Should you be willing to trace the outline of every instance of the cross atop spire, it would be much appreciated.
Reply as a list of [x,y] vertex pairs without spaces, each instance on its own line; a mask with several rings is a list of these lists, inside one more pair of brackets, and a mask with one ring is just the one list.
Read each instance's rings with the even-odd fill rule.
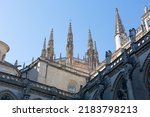
[[119,12],[117,7],[116,9],[116,17],[115,30],[115,35],[123,33],[125,33],[125,30],[120,17]]

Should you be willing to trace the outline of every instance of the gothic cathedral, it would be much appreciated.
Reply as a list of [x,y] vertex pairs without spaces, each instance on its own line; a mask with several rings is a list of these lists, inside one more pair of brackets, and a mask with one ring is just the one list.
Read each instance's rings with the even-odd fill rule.
[[35,60],[34,60],[27,66],[23,65],[22,69],[18,69],[18,62],[16,61],[14,65],[6,61],[5,62],[5,57],[10,48],[4,41],[0,41],[0,100],[57,100],[61,99],[70,100],[111,100],[145,100],[150,99],[150,11],[147,6],[144,9],[144,14],[141,18],[141,25],[137,29],[133,29],[129,30],[129,36],[126,32],[117,8],[116,11],[115,33],[114,35],[116,44],[116,48],[115,52],[111,52],[110,50],[106,51],[105,58],[106,59],[99,63],[99,56],[97,48],[96,41],[93,40],[90,28],[88,34],[87,46],[87,50],[84,57],[82,59],[78,56],[79,57],[74,57],[74,49],[73,36],[72,25],[73,24],[69,23],[66,47],[66,56],[64,57],[60,54],[59,58],[55,57],[54,39],[53,35],[53,29],[51,30],[49,39],[47,44],[45,37],[41,55]]

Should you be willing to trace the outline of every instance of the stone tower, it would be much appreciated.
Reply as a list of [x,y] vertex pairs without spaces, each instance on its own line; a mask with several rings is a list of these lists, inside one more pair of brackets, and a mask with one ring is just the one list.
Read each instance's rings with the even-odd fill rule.
[[71,22],[69,25],[68,33],[67,42],[66,49],[67,55],[66,56],[67,58],[66,63],[70,65],[72,65],[73,59],[73,40],[72,27]]
[[53,29],[52,29],[50,34],[50,38],[48,43],[47,52],[47,59],[51,61],[52,62],[54,58],[54,46],[53,33]]
[[120,17],[117,7],[116,9],[116,17],[115,30],[115,35],[116,49],[117,50],[120,48],[128,41],[127,36],[125,32],[125,30]]

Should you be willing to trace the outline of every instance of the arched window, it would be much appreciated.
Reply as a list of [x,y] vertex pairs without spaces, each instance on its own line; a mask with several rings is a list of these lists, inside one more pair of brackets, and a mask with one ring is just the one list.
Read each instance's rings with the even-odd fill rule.
[[[148,92],[149,98],[150,100],[150,65],[145,72],[146,72],[145,77],[145,84]],[[150,64],[150,63],[149,62],[149,64]]]
[[71,80],[69,83],[67,88],[70,93],[76,93],[77,89],[76,86],[77,88],[77,83],[75,81]]
[[8,94],[4,94],[0,96],[0,99],[3,100],[13,100],[13,97]]
[[149,54],[146,59],[144,63],[142,68],[144,72],[144,82],[145,84],[144,83],[146,90],[145,92],[149,100],[150,98],[150,54]]
[[8,91],[4,91],[0,92],[0,100],[13,100],[18,99],[16,97],[12,92]]
[[125,81],[124,77],[122,73],[121,76],[120,74],[116,81],[114,88],[114,97],[112,97],[116,100],[128,100],[129,99],[128,96],[127,88],[126,79]]

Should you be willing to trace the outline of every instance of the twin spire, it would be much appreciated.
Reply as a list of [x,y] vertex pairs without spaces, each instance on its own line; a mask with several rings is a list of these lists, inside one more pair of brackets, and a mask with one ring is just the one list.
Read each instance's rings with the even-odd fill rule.
[[43,58],[45,58],[51,61],[53,61],[54,57],[54,44],[53,40],[54,42],[53,37],[53,29],[52,29],[50,34],[50,38],[48,43],[48,47],[46,49],[46,39],[45,37],[44,42],[41,56]]
[[91,31],[89,28],[88,41],[88,47],[87,54],[87,58],[89,65],[89,69],[93,69],[92,70],[96,68],[99,63],[98,53],[96,45],[96,41],[95,40],[93,45],[92,33],[91,35]]

